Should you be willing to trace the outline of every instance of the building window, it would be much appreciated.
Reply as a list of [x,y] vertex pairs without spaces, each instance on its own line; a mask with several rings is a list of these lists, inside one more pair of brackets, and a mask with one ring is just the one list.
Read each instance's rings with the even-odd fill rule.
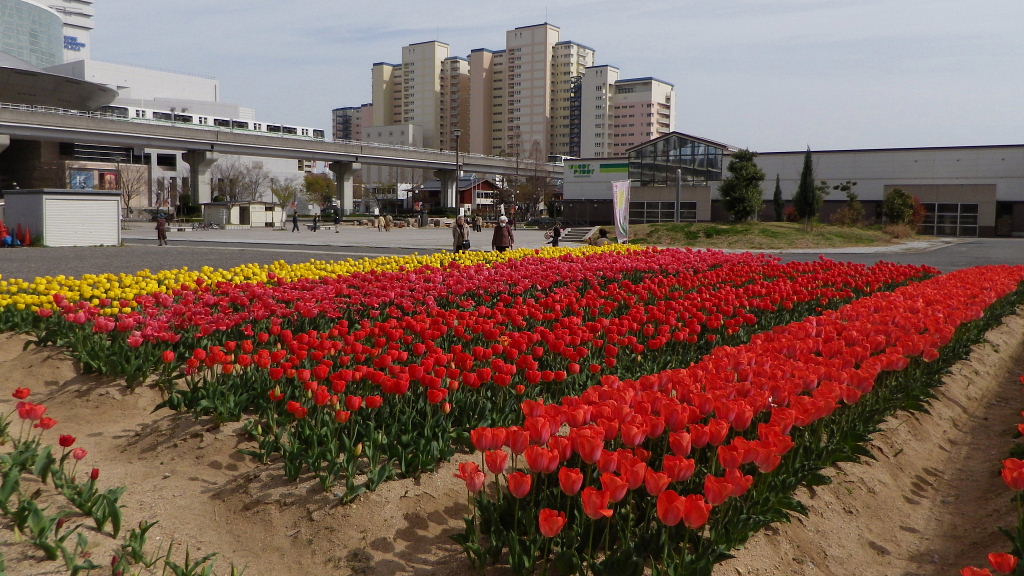
[[[630,203],[629,216],[629,222],[638,224],[675,221],[675,202],[653,201],[649,202],[635,201]],[[680,202],[680,221],[687,222],[697,222],[697,202],[693,201]]]

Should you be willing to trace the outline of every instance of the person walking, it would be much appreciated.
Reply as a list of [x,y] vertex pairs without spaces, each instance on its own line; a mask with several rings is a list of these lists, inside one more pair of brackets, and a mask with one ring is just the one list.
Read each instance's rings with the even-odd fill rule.
[[336,210],[334,214],[334,232],[339,233],[340,226],[341,222],[340,210]]
[[299,221],[298,217],[297,210],[293,212],[292,221],[292,232],[299,232]]
[[457,218],[453,227],[453,251],[457,253],[465,251],[469,249],[470,245],[469,237],[471,228],[467,223],[465,217],[460,215]]
[[384,219],[382,216],[378,215],[375,220],[375,222],[379,232],[385,231],[384,230]]
[[551,244],[554,248],[559,246],[559,241],[562,235],[562,228],[560,222],[556,221],[554,225],[551,230]]
[[492,239],[492,249],[501,252],[514,248],[514,234],[509,222],[509,218],[503,215],[498,218],[498,223],[495,227]]
[[313,220],[312,226],[312,230],[313,232],[317,232],[318,231],[319,223],[319,214],[315,214]]
[[384,218],[384,227],[385,231],[390,232],[393,224],[393,219],[391,215],[387,214]]
[[480,214],[477,214],[474,219],[474,228],[476,232],[482,232],[483,218]]
[[168,245],[167,238],[167,232],[168,224],[165,218],[161,217],[157,221],[155,228],[157,232],[158,242],[158,246]]

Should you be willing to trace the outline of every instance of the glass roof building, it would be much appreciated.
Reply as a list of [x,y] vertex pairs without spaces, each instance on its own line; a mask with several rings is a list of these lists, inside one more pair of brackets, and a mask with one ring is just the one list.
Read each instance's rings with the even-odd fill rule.
[[629,178],[634,186],[675,186],[681,176],[681,182],[686,185],[704,185],[722,180],[724,171],[723,158],[731,151],[727,145],[673,131],[661,137],[628,149]]

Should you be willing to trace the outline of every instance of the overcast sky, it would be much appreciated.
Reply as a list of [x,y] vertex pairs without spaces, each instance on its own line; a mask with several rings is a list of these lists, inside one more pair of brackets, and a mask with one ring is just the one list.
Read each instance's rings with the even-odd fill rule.
[[676,85],[677,130],[756,151],[1005,144],[1024,144],[1024,0],[649,0],[583,1],[579,0],[494,2],[476,0],[355,2],[348,0],[176,0],[171,2],[97,0],[91,55],[100,60],[217,77],[223,101],[256,108],[258,119],[329,129],[331,108],[369,103],[371,64],[380,61],[400,63],[402,45],[437,39],[450,44],[453,55],[466,57],[473,48],[504,49],[505,30],[547,21],[561,28],[561,37],[596,49],[597,63],[617,66],[624,78],[652,76]]

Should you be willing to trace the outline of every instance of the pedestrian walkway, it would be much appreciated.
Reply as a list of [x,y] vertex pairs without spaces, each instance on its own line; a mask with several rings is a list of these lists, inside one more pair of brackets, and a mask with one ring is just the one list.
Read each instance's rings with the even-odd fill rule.
[[[364,247],[385,248],[429,252],[452,249],[452,231],[450,227],[394,228],[389,232],[378,231],[376,227],[342,225],[337,232],[321,229],[315,233],[303,226],[301,232],[296,233],[290,232],[290,223],[286,229],[260,228],[217,230],[192,230],[188,228],[180,232],[173,226],[169,228],[168,239],[172,246],[176,240],[199,242],[238,243],[307,246]],[[147,222],[130,222],[121,237],[127,242],[134,240],[157,240],[154,225]],[[546,245],[544,231],[520,228],[515,231],[516,248],[539,248]],[[485,228],[480,232],[470,234],[471,249],[489,251],[493,229]]]

